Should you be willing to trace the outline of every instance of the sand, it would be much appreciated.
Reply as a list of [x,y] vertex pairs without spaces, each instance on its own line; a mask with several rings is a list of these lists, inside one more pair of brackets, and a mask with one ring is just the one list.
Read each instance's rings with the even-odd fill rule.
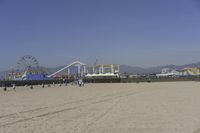
[[200,133],[200,82],[164,82],[162,83],[127,83],[105,84],[86,84],[85,87],[71,86],[72,85],[59,87],[59,86],[42,88],[41,86],[35,86],[32,90],[27,87],[17,87],[15,92],[11,87],[6,93],[1,88],[0,93],[0,133]]

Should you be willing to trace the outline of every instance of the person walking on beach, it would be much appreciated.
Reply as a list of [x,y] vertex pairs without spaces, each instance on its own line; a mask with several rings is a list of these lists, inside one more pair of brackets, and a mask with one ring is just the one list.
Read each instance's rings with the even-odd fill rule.
[[78,84],[80,87],[85,85],[84,84],[84,83],[82,79],[79,79],[78,82]]
[[12,84],[13,91],[14,90],[16,89],[16,85],[14,84]]
[[67,85],[67,78],[64,78],[64,83],[66,87]]

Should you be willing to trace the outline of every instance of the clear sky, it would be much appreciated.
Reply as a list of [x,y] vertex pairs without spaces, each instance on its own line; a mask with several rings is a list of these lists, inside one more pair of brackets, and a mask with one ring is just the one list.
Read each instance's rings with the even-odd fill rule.
[[28,54],[35,56],[39,61],[42,66],[52,67],[66,64],[75,59],[79,59],[88,63],[93,63],[97,57],[101,63],[114,63],[145,67],[169,64],[183,64],[196,62],[200,61],[200,1],[196,0],[0,0],[0,70],[6,70],[14,67],[17,61],[22,56]]

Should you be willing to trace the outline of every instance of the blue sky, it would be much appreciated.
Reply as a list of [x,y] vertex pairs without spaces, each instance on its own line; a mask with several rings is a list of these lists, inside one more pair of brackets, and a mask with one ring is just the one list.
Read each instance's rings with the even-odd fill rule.
[[200,1],[196,0],[0,0],[0,63],[0,70],[6,70],[15,66],[20,57],[27,54],[31,54],[37,58],[42,66],[52,67],[66,64],[75,59],[79,59],[87,63],[93,63],[97,57],[100,63],[114,63],[145,67],[169,64],[185,64],[200,61]]

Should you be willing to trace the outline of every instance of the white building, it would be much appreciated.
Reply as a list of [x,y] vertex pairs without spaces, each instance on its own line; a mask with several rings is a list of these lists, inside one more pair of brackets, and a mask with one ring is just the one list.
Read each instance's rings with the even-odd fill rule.
[[[156,74],[157,77],[173,77],[180,76],[180,72],[176,70],[171,70],[173,71],[170,71],[166,73],[166,71],[162,71],[161,74]],[[164,72],[165,72],[165,73],[164,74]]]

